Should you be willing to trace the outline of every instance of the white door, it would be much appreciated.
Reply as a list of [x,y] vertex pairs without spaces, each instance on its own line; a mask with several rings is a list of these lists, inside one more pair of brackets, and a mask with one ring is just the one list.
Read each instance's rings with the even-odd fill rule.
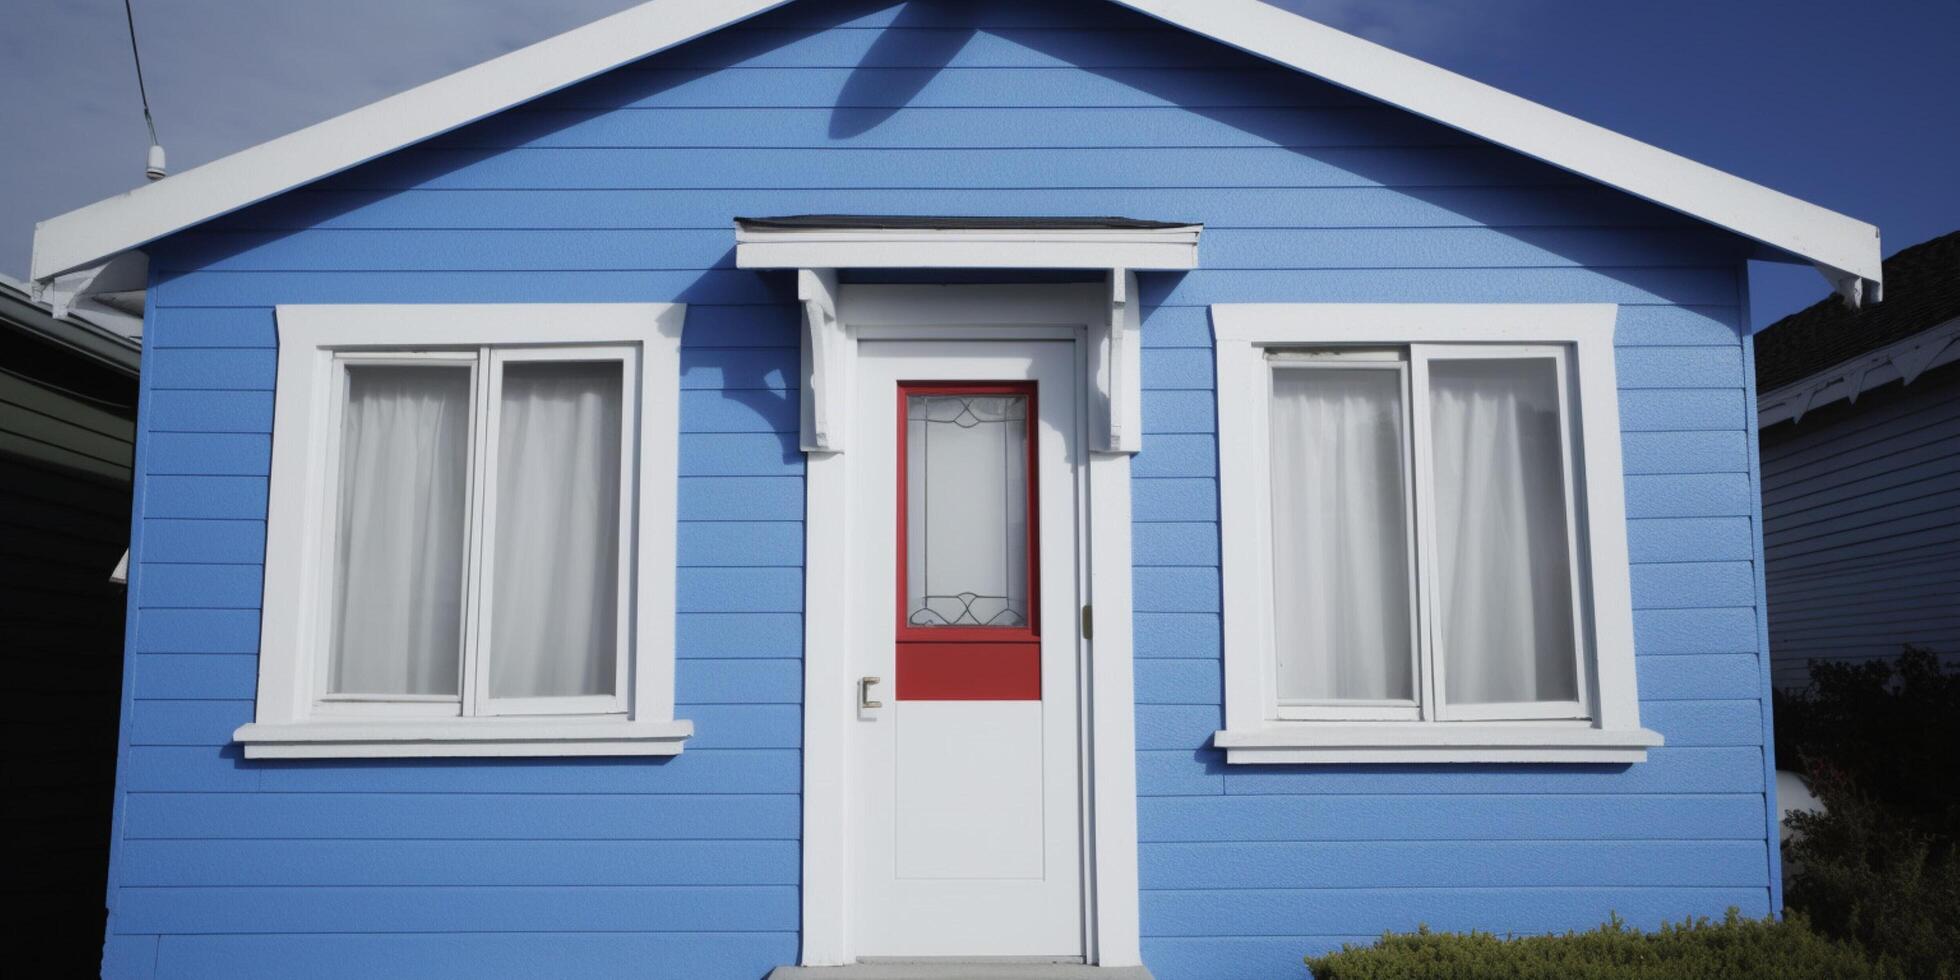
[[1007,957],[1078,961],[1085,955],[1079,727],[1078,469],[1082,456],[1074,343],[1042,341],[866,342],[860,346],[856,434],[849,452],[855,528],[865,529],[853,545],[853,677],[867,678],[855,706],[848,800],[853,874],[849,925],[859,958]]

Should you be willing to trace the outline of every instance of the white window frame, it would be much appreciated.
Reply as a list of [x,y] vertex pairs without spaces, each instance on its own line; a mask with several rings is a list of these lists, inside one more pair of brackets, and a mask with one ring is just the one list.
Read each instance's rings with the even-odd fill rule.
[[[1374,762],[1637,762],[1662,738],[1639,726],[1613,330],[1617,307],[1607,304],[1220,304],[1212,307],[1216,347],[1226,727],[1213,737],[1229,763]],[[1404,379],[1406,478],[1411,480],[1412,579],[1422,580],[1434,566],[1433,528],[1415,501],[1429,481],[1428,363],[1437,356],[1447,359],[1549,357],[1558,365],[1577,641],[1579,701],[1524,705],[1451,705],[1445,702],[1441,658],[1417,654],[1417,702],[1280,703],[1277,693],[1272,580],[1270,452],[1267,427],[1273,371],[1397,363]],[[1429,629],[1432,587],[1414,588],[1415,628]]]
[[[1403,416],[1398,451],[1403,464],[1406,561],[1409,572],[1409,615],[1412,625],[1424,620],[1418,610],[1418,597],[1423,594],[1417,582],[1417,528],[1413,487],[1415,473],[1407,464],[1414,450],[1410,391],[1412,364],[1405,351],[1375,347],[1331,348],[1303,350],[1276,347],[1264,349],[1267,365],[1259,380],[1268,406],[1279,371],[1348,370],[1394,371],[1402,397]],[[1359,699],[1291,700],[1279,697],[1275,629],[1265,629],[1261,636],[1261,667],[1267,689],[1273,691],[1272,718],[1277,721],[1420,721],[1425,698],[1370,700]],[[1262,540],[1270,540],[1271,457],[1263,450],[1248,454],[1260,471],[1263,502],[1259,516]],[[1269,549],[1266,569],[1259,582],[1264,610],[1275,609],[1273,554]],[[1420,643],[1411,642],[1412,677],[1417,694],[1428,688]],[[1269,413],[1263,409],[1258,416],[1258,432],[1246,434],[1260,447],[1270,446]]]
[[[674,631],[679,409],[679,347],[686,306],[679,304],[484,304],[480,305],[301,305],[276,308],[279,342],[256,718],[233,734],[249,758],[675,755],[692,731],[691,722],[674,719]],[[491,699],[466,660],[459,696],[328,695],[326,691],[340,418],[349,364],[467,362],[472,373],[472,486],[483,502],[472,507],[481,522],[494,520],[495,426],[503,364],[546,360],[612,360],[623,365],[619,651],[614,694],[585,697]],[[472,557],[465,630],[473,634],[488,628],[492,535],[471,533],[469,546],[484,551]]]

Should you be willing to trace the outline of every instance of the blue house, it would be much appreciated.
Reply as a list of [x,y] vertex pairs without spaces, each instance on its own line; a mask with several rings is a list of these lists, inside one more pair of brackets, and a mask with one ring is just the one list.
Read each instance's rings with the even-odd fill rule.
[[1171,978],[1303,976],[1302,955],[1416,926],[1531,932],[1779,909],[1746,259],[1814,263],[1849,304],[1875,299],[1881,277],[1876,229],[1250,0],[654,0],[581,29],[41,225],[32,272],[40,289],[80,296],[147,274],[128,645],[103,972],[110,977],[900,976],[916,961],[981,960],[993,971]]

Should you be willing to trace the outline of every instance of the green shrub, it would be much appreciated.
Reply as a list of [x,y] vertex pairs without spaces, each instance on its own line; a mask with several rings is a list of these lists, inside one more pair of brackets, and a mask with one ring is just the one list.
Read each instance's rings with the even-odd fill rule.
[[1902,964],[1911,976],[1948,980],[1960,978],[1960,703],[1960,675],[1943,670],[1930,652],[1908,648],[1897,664],[1813,664],[1811,688],[1799,696],[1780,698],[1776,708],[1779,764],[1804,770],[1826,812],[1793,814],[1789,822],[1794,835],[1784,848],[1787,907],[1804,914],[1825,935],[1857,942],[1873,953]]
[[1903,980],[1910,975],[1892,963],[1875,963],[1856,947],[1813,933],[1799,916],[1783,921],[1745,919],[1732,908],[1722,923],[1697,920],[1645,932],[1627,927],[1618,918],[1591,932],[1503,939],[1489,933],[1389,933],[1376,946],[1345,946],[1339,952],[1305,960],[1317,980],[1758,980]]

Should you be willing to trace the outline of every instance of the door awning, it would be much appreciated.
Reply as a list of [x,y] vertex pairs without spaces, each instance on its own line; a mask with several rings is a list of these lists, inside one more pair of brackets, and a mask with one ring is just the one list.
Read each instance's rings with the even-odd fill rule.
[[820,268],[914,268],[1122,270],[1189,270],[1197,268],[1201,224],[1116,217],[1027,217],[800,215],[780,217],[736,218],[737,267],[748,269]]
[[1140,314],[1135,302],[1137,271],[1185,271],[1196,269],[1202,224],[1117,217],[1031,217],[802,215],[735,219],[738,269],[796,271],[803,321],[802,448],[811,453],[843,450],[849,372],[856,339],[848,312],[839,315],[839,271],[868,269],[1067,270],[1101,272],[1104,286],[1095,322],[1088,324],[1088,379],[1100,400],[1095,447],[1104,452],[1134,453],[1141,447]]

